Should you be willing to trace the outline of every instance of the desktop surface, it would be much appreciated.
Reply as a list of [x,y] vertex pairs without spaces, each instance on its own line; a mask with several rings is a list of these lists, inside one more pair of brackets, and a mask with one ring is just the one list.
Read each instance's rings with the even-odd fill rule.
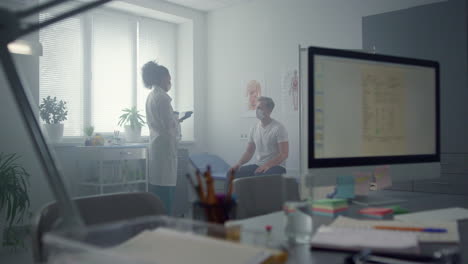
[[[369,196],[384,197],[388,197],[394,199],[405,200],[398,205],[408,209],[411,212],[415,212],[427,210],[441,209],[449,207],[461,207],[468,208],[468,197],[460,195],[450,195],[399,191],[395,191],[383,190],[385,191],[373,192]],[[309,245],[297,245],[290,248],[291,263],[344,263],[345,258],[353,253],[335,251],[329,251],[316,249],[310,250]],[[260,229],[264,226],[272,223],[280,226],[284,224],[281,219],[284,218],[283,213],[278,212],[267,215],[241,220],[236,222],[242,224],[243,227],[249,229]],[[468,219],[458,221],[458,226],[460,237],[460,243],[461,263],[468,263]],[[424,243],[421,248],[422,253],[429,254],[439,249],[446,247],[452,247],[456,244],[429,243]],[[329,225],[335,218],[313,215],[313,222],[314,231],[322,225]],[[349,209],[349,216],[357,216],[359,210],[364,207],[356,205],[351,205]]]

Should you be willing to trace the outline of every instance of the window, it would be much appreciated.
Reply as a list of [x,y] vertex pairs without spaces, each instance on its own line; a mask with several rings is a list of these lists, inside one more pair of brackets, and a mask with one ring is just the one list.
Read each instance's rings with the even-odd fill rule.
[[[68,109],[68,119],[63,133],[68,136],[80,136],[83,129],[83,37],[82,39],[83,29],[80,18],[70,18],[40,30],[39,38],[43,48],[43,54],[40,58],[39,63],[40,81],[39,79],[40,91],[40,100],[48,96],[57,97],[57,99],[66,101]],[[50,13],[40,14],[40,21],[48,19],[52,16]]]
[[109,14],[101,12],[93,16],[92,44],[91,74],[92,78],[91,93],[91,122],[94,126],[96,131],[105,132],[109,132],[114,131],[117,127],[118,117],[122,114],[121,109],[132,107],[132,93],[135,87],[133,77],[135,75],[134,66],[134,52],[135,32],[136,22],[123,15]]
[[[176,70],[177,25],[152,19],[136,17],[119,12],[107,10],[100,10],[79,18],[71,18],[40,31],[40,39],[44,50],[43,55],[40,59],[40,99],[50,95],[67,101],[68,111],[68,119],[65,123],[64,137],[71,137],[82,136],[84,126],[94,125],[96,132],[111,133],[116,129],[123,130],[117,127],[118,117],[122,114],[121,109],[135,106],[145,115],[145,103],[149,91],[143,87],[141,76],[141,68],[143,64],[151,60],[155,60],[169,69],[172,77],[172,87],[176,88]],[[174,109],[177,102],[173,88],[169,93],[173,100]],[[148,136],[149,132],[146,126],[142,131],[142,136]],[[47,18],[51,14],[40,14],[43,19]]]
[[[173,88],[177,86],[175,69],[176,49],[176,25],[150,19],[140,18],[138,25],[138,50],[137,73],[137,108],[145,111],[146,98],[149,92],[149,90],[144,87],[141,78],[141,67],[147,62],[156,59],[158,63],[167,67],[172,77],[172,86]],[[174,95],[174,89],[170,89],[169,94],[173,99],[172,104],[175,110],[176,103],[176,99]],[[149,131],[147,127],[142,130],[142,135],[149,135]]]

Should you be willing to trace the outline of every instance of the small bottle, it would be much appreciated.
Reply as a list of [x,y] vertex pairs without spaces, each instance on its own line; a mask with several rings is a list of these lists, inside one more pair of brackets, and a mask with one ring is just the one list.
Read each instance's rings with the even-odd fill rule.
[[265,242],[265,246],[268,247],[274,247],[274,245],[272,235],[272,227],[271,225],[267,225],[266,224],[265,229],[267,233],[266,241]]
[[301,207],[307,204],[303,202],[290,202],[285,205],[284,211],[286,212],[287,221],[285,229],[285,233],[288,238],[290,242],[298,244],[309,243],[312,237],[312,231],[313,225],[311,216],[300,210],[300,206]]

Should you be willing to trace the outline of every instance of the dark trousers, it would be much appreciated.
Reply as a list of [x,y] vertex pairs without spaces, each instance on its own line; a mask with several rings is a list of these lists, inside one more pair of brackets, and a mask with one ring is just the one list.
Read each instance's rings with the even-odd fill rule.
[[236,171],[235,178],[239,178],[252,176],[269,175],[277,175],[286,173],[286,169],[284,167],[280,166],[275,166],[269,169],[265,172],[259,173],[255,173],[255,171],[259,166],[255,164],[250,164],[252,165],[241,166],[237,172]]

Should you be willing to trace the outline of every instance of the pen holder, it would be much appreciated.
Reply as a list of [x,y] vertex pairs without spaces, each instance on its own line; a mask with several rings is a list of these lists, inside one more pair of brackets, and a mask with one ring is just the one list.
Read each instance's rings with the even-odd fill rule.
[[193,202],[193,219],[213,223],[219,224],[223,224],[229,220],[235,219],[236,213],[237,204],[235,200],[226,201],[223,199],[218,199],[218,201],[215,205],[204,203],[199,201]]

